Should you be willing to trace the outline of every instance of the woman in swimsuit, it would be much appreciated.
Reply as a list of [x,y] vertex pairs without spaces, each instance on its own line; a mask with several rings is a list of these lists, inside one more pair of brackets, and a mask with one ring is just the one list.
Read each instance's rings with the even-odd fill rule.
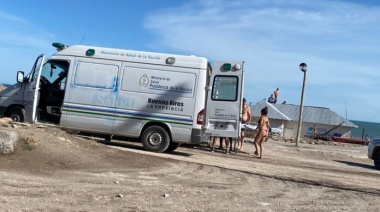
[[263,142],[268,135],[269,125],[269,120],[267,117],[268,112],[268,108],[266,107],[264,107],[261,111],[261,116],[258,122],[258,127],[256,128],[258,131],[258,132],[255,138],[254,143],[256,149],[255,154],[257,157],[261,159],[262,157]]

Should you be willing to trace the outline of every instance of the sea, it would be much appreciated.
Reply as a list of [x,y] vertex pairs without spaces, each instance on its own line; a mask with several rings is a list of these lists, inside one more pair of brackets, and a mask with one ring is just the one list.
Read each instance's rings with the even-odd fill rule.
[[354,128],[351,130],[352,134],[353,137],[361,139],[367,134],[370,139],[379,138],[380,138],[380,123],[368,122],[361,121],[349,120],[353,123],[358,126],[358,128]]

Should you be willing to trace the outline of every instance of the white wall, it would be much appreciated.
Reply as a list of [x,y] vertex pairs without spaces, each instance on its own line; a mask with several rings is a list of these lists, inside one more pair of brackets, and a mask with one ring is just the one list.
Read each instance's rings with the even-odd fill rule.
[[[311,123],[303,123],[301,129],[300,137],[302,138],[306,137],[310,137],[313,131],[315,125],[318,134],[322,134],[330,130],[336,126],[334,125],[317,124]],[[294,137],[294,139],[297,135],[298,126],[298,122],[294,121],[285,121],[283,133],[285,138],[286,137]],[[336,133],[343,135],[349,135],[351,132],[351,128],[341,126],[337,128],[328,133],[328,136],[332,136]]]

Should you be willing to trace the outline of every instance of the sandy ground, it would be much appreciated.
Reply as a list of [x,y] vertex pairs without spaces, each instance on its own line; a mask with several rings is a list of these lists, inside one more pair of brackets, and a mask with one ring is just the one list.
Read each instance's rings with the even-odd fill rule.
[[34,126],[17,126],[13,129],[9,126],[0,129],[16,131],[20,136],[15,153],[0,156],[0,211],[380,211],[380,172],[373,168],[373,161],[366,158],[367,146],[352,146],[348,147],[302,144],[297,149],[294,144],[270,140],[265,145],[263,160],[253,157],[254,148],[252,143],[246,142],[244,150],[250,154],[238,153],[227,155],[219,149],[212,153],[208,146],[181,147],[172,154],[159,154],[144,151],[139,143],[114,140],[110,143],[100,143],[93,139],[77,137],[55,128],[38,128]]

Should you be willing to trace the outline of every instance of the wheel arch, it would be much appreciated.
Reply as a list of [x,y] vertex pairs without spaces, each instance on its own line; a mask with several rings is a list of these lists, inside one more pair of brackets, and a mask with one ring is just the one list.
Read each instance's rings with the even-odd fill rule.
[[172,132],[170,127],[167,123],[163,122],[152,121],[147,123],[143,126],[143,127],[140,132],[139,138],[141,141],[141,138],[143,134],[143,133],[148,127],[153,126],[160,126],[164,128],[168,133],[170,138],[171,143],[172,141]]
[[380,146],[376,146],[373,151],[372,156],[373,159],[376,155],[376,154],[380,153]]
[[4,113],[4,116],[7,116],[11,110],[12,109],[16,107],[20,107],[24,109],[25,109],[24,105],[20,104],[11,104],[13,105],[9,105],[6,109]]

